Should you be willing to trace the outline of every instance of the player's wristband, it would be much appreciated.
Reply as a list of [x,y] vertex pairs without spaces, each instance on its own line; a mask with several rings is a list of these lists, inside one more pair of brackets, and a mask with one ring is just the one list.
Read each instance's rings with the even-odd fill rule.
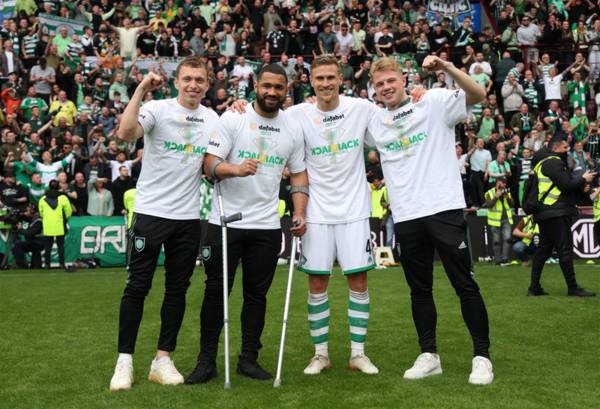
[[309,190],[308,186],[298,185],[292,185],[290,190],[290,194],[298,193],[302,193],[308,196],[309,196]]
[[221,158],[216,158],[210,163],[209,168],[209,174],[210,178],[216,182],[220,180],[216,174],[216,170],[217,166],[224,162]]

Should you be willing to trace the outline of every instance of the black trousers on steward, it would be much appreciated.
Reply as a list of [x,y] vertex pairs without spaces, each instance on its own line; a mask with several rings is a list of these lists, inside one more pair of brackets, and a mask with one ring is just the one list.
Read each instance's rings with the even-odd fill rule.
[[65,256],[64,245],[65,236],[63,235],[61,236],[44,236],[44,258],[45,266],[49,269],[51,262],[51,256],[54,240],[56,240],[59,260],[59,263],[61,266],[65,264],[64,260]]
[[573,261],[573,247],[571,227],[573,220],[572,216],[565,216],[544,220],[538,221],[539,231],[539,244],[533,257],[530,288],[535,289],[540,288],[540,282],[543,268],[546,261],[552,254],[555,248],[557,252],[560,266],[568,288],[575,289],[578,285],[576,279]]
[[165,258],[165,290],[161,313],[161,326],[157,349],[170,352],[175,350],[177,337],[184,315],[186,303],[186,294],[195,265],[200,239],[200,220],[174,220],[136,213],[133,217],[132,225],[128,233],[128,275],[120,306],[118,348],[120,353],[133,353],[142,316],[145,298],[150,290],[161,247],[164,246]]
[[467,234],[467,227],[462,210],[452,210],[421,218],[395,224],[395,234],[401,250],[401,261],[407,282],[411,290],[412,313],[418,336],[421,352],[437,353],[436,336],[436,326],[437,314],[433,296],[433,272],[434,250],[437,250],[447,275],[456,293],[460,299],[462,315],[471,335],[475,355],[489,357],[489,332],[487,311],[478,286],[472,275],[472,265]]
[[[257,360],[258,352],[262,347],[260,340],[265,324],[266,296],[273,279],[281,246],[281,229],[268,230],[227,228],[228,248],[228,276],[229,294],[233,286],[237,267],[241,260],[242,267],[243,303],[241,314],[242,338],[241,355],[248,360]],[[200,347],[199,362],[214,362],[216,359],[220,334],[223,326],[223,282],[222,235],[220,226],[209,224],[207,238],[201,249],[206,275],[204,298],[200,314]]]

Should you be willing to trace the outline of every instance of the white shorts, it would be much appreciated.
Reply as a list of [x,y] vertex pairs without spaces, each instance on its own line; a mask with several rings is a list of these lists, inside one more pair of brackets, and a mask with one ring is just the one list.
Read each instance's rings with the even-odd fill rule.
[[368,218],[350,223],[332,224],[322,224],[308,223],[306,232],[303,236],[301,242],[301,255],[298,269],[308,274],[323,275],[331,275],[333,264],[336,258],[342,269],[344,275],[367,271],[375,267],[372,249],[370,226]]

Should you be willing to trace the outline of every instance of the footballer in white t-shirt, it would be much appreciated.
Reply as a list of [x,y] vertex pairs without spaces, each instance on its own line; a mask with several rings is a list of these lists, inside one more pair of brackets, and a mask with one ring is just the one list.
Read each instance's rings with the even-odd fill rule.
[[[228,223],[228,268],[231,287],[235,278],[237,265],[241,263],[243,272],[242,343],[237,372],[254,379],[267,380],[272,375],[261,367],[257,361],[260,348],[266,308],[266,296],[273,279],[281,246],[281,228],[278,213],[278,197],[280,184],[285,167],[289,168],[295,220],[300,224],[292,228],[292,234],[303,235],[305,228],[305,211],[308,198],[308,178],[305,170],[303,137],[301,129],[291,114],[280,110],[287,92],[287,75],[279,65],[272,64],[262,68],[257,81],[257,100],[242,114],[227,112],[221,117],[215,132],[211,135],[204,168],[208,176],[219,181],[225,215],[242,212],[242,220]],[[209,219],[207,239],[201,248],[207,280],[201,314],[201,347],[198,365],[186,380],[187,384],[205,383],[216,375],[216,356],[223,319],[223,273],[221,225],[219,211],[214,206]],[[217,203],[216,188],[213,192],[213,203]]]
[[330,366],[328,353],[329,305],[327,288],[334,261],[337,259],[348,281],[349,289],[348,313],[351,339],[350,367],[372,375],[379,372],[364,353],[370,304],[367,286],[367,271],[374,267],[370,236],[369,218],[370,212],[370,192],[367,184],[363,151],[364,139],[369,121],[379,108],[365,100],[339,96],[339,88],[342,82],[340,68],[336,58],[330,55],[323,55],[314,59],[311,68],[311,83],[316,93],[317,105],[303,103],[287,109],[300,124],[304,135],[306,164],[310,186],[310,197],[307,208],[307,230],[302,240],[302,251],[299,269],[309,275],[308,317],[312,342],[315,347],[315,354],[303,373],[314,376]]
[[160,251],[164,246],[165,258],[165,292],[161,315],[161,327],[157,351],[150,370],[149,379],[160,384],[180,384],[184,380],[170,358],[170,353],[175,350],[177,336],[184,316],[186,294],[195,265],[200,243],[200,213],[199,194],[203,159],[208,143],[208,136],[219,117],[213,112],[199,104],[209,86],[207,69],[200,57],[187,57],[176,68],[174,84],[178,91],[177,98],[149,102],[140,109],[144,95],[163,86],[163,77],[151,71],[138,86],[124,112],[117,134],[120,139],[131,143],[144,136],[143,167],[138,181],[132,223],[128,233],[128,277],[120,305],[118,349],[119,356],[109,388],[114,391],[130,389],[133,381],[133,354],[146,296],[150,289]]
[[369,126],[369,138],[379,151],[395,225],[396,242],[400,245],[401,260],[407,282],[411,289],[412,311],[419,338],[421,353],[412,367],[403,376],[408,379],[416,379],[442,373],[436,342],[436,311],[432,293],[434,251],[438,252],[447,275],[460,299],[463,316],[472,337],[474,354],[469,384],[490,384],[494,378],[489,353],[489,335],[487,311],[477,285],[473,278],[466,226],[462,210],[465,206],[461,178],[455,153],[455,127],[467,118],[467,107],[485,99],[485,90],[464,72],[436,56],[427,56],[423,63],[423,68],[432,72],[443,71],[454,78],[459,90],[429,90],[419,102],[413,103],[405,91],[401,66],[394,60],[386,58],[376,61],[371,68],[371,77],[377,93],[388,109],[377,112]]

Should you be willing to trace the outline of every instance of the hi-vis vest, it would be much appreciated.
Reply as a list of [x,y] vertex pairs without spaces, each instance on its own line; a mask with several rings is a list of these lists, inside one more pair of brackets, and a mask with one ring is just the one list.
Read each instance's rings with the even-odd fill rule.
[[[597,196],[593,204],[593,210],[594,222],[599,222],[600,220],[600,195],[598,196]],[[600,186],[599,188],[595,188],[594,191],[595,192],[600,190]]]
[[[539,234],[539,226],[533,221],[533,217],[534,216],[530,215],[524,218],[524,225],[523,232],[526,234],[532,233],[535,234]],[[531,238],[527,237],[526,237],[522,239],[522,242],[528,246],[531,244]]]
[[542,165],[546,160],[553,159],[562,160],[557,156],[550,156],[540,161],[534,168],[534,172],[536,173],[538,180],[538,201],[542,202],[541,201],[545,194],[546,196],[541,204],[551,206],[556,203],[556,202],[560,196],[561,192],[557,186],[553,186],[547,195],[546,194],[550,188],[552,184],[551,179],[546,176],[542,173]]
[[123,203],[124,207],[127,212],[127,229],[131,228],[132,221],[133,215],[133,210],[136,192],[136,188],[131,188],[126,191],[123,196]]
[[383,203],[388,203],[388,197],[387,186],[383,186],[377,189],[371,184],[371,195],[372,209],[370,217],[380,219],[384,219],[387,214],[388,210],[384,207]]
[[[493,208],[488,209],[487,224],[494,227],[501,227],[502,213],[503,208],[506,209],[506,213],[510,224],[513,224],[512,213],[509,205],[507,199],[507,197],[511,197],[509,192],[506,197],[499,198],[496,202]],[[485,200],[494,200],[496,192],[496,188],[492,188],[485,193]]]
[[288,216],[292,215],[291,214],[289,209],[287,209],[287,205],[285,200],[280,199],[278,205],[278,214],[280,218],[281,218],[287,215]]

